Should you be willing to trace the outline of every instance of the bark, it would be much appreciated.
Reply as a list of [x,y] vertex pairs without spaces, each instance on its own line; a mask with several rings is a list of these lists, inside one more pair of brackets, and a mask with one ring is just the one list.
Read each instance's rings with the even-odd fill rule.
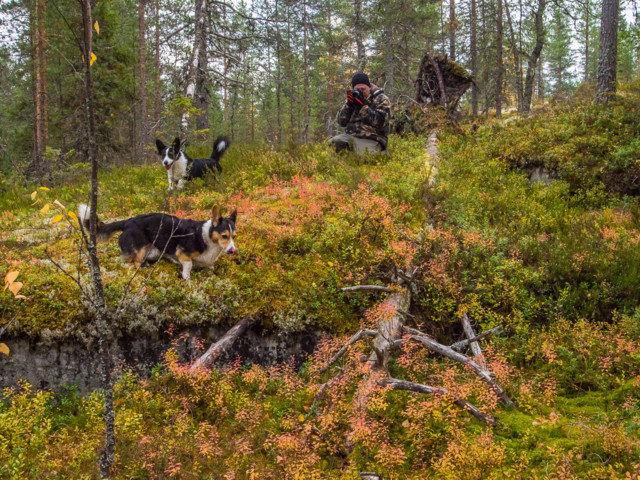
[[99,261],[97,254],[97,211],[98,189],[98,165],[95,136],[95,117],[94,113],[90,59],[92,48],[92,25],[90,0],[81,0],[84,36],[85,98],[85,104],[87,119],[88,159],[91,165],[91,185],[90,204],[91,210],[89,222],[89,240],[87,246],[90,262],[90,270],[94,292],[94,300],[99,349],[102,360],[104,392],[105,447],[100,456],[99,463],[100,478],[109,478],[112,466],[115,460],[115,414],[113,398],[113,387],[111,357],[109,347],[110,336],[109,327],[109,322]]
[[510,33],[510,38],[511,48],[513,55],[517,101],[517,109],[519,113],[522,113],[523,103],[523,92],[522,63],[520,58],[519,47],[517,43],[509,8],[508,1],[505,0],[504,7]]
[[384,26],[385,34],[385,80],[384,89],[389,99],[393,93],[395,76],[395,57],[393,43],[393,26],[388,19],[388,23]]
[[358,286],[346,287],[341,288],[341,291],[346,292],[351,291],[366,290],[381,291],[390,293],[394,290],[389,287],[374,285],[356,285]]
[[303,74],[304,78],[303,82],[304,94],[304,119],[302,133],[302,143],[307,143],[308,139],[308,134],[310,115],[310,102],[309,79],[308,37],[307,4],[305,0],[303,3]]
[[538,4],[534,19],[536,35],[536,42],[533,51],[529,56],[525,80],[523,103],[522,112],[526,114],[530,112],[533,90],[535,76],[537,63],[540,57],[544,43],[544,27],[543,23],[544,17],[544,11],[546,7],[546,0],[538,0]]
[[431,351],[451,359],[471,368],[479,377],[484,382],[494,391],[502,403],[511,408],[515,408],[515,405],[498,384],[493,381],[490,373],[468,357],[455,351],[449,347],[443,345],[424,335],[413,335],[409,338],[421,344]]
[[[478,342],[470,342],[471,349],[474,356],[482,368],[485,369],[487,368],[480,346]],[[465,334],[469,340],[476,337],[476,335],[466,313],[462,315],[461,321],[463,326],[463,330]]]
[[333,71],[333,66],[335,55],[333,38],[332,19],[331,2],[327,2],[327,25],[329,42],[328,49],[329,66],[327,84],[327,109],[326,116],[328,137],[333,137],[333,115],[332,111],[334,98]]
[[[205,41],[205,0],[195,0],[195,17],[194,21],[195,25],[194,39],[193,48],[189,64],[186,84],[184,92],[185,97],[194,100],[194,96],[196,92],[196,83],[199,72],[200,62],[202,59],[201,49]],[[188,124],[190,116],[187,110],[182,114],[181,127],[181,132],[183,136],[188,130]]]
[[449,34],[450,50],[449,55],[452,61],[456,61],[456,25],[455,4],[455,0],[450,0],[449,5]]
[[255,320],[249,317],[245,317],[229,330],[225,334],[222,338],[210,346],[208,350],[199,358],[194,363],[189,370],[192,373],[202,368],[206,368],[222,353],[228,350],[235,342],[238,338],[244,334],[249,327],[255,323]]
[[389,387],[394,390],[402,390],[432,395],[439,395],[452,398],[454,404],[470,413],[480,421],[491,426],[498,426],[498,420],[494,417],[484,413],[472,404],[461,398],[453,396],[445,389],[441,387],[434,387],[407,381],[391,378],[386,378],[379,383],[384,386]]
[[139,71],[140,112],[140,134],[139,151],[138,153],[140,161],[145,161],[146,157],[146,146],[148,142],[148,121],[146,97],[146,51],[145,28],[145,6],[146,0],[139,0],[138,10],[139,18]]
[[161,130],[161,96],[160,73],[160,32],[159,25],[160,27],[159,16],[160,16],[159,9],[159,0],[156,0],[155,5],[155,47],[154,70],[155,80],[154,109],[154,130]]
[[616,92],[617,54],[617,36],[619,13],[619,0],[603,0],[602,7],[600,44],[599,53],[596,98],[596,103],[608,103]]
[[488,336],[499,333],[503,330],[503,327],[499,326],[468,339],[460,341],[450,345],[450,348],[459,352],[474,342],[477,342],[482,339]]
[[32,163],[29,169],[31,174],[38,178],[44,177],[48,170],[46,159],[46,148],[48,136],[47,108],[48,110],[47,91],[46,38],[45,18],[46,12],[46,0],[36,0],[34,8],[33,21],[33,79],[33,96],[35,117],[34,122],[34,147]]
[[585,5],[585,73],[584,80],[587,84],[589,80],[589,41],[590,15],[590,11],[589,0],[586,0]]
[[277,142],[282,144],[282,137],[283,133],[282,126],[282,111],[281,92],[282,88],[281,57],[281,41],[280,24],[278,15],[279,13],[278,0],[276,0],[275,3],[276,36],[276,55],[277,67],[276,76],[277,74],[276,83],[276,92],[277,114],[277,129],[278,127]]
[[500,119],[502,116],[502,90],[503,68],[503,57],[502,53],[503,45],[503,16],[502,11],[503,9],[502,0],[498,0],[497,25],[496,31],[497,43],[497,63],[496,86],[496,118]]
[[366,64],[366,55],[364,43],[364,29],[362,15],[362,0],[354,0],[353,4],[354,6],[354,35],[356,43],[357,53],[357,71],[364,71]]
[[[471,0],[470,37],[470,51],[472,73],[476,79],[478,75],[477,62],[477,11],[476,0]],[[472,96],[471,100],[472,106],[472,114],[474,118],[478,115],[478,87],[476,81],[472,85]]]
[[[199,36],[200,45],[198,49],[198,53],[196,77],[196,83],[194,97],[194,104],[196,108],[203,112],[196,116],[196,130],[202,131],[209,129],[209,124],[208,107],[209,103],[208,98],[208,58],[206,36],[206,22],[205,22]],[[200,15],[208,19],[207,10],[207,2],[204,0],[202,7],[204,12]]]

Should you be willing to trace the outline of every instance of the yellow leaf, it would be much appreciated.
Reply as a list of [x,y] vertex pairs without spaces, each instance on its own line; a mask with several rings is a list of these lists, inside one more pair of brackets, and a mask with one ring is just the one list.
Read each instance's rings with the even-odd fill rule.
[[306,417],[302,414],[299,415],[299,420],[300,422],[304,422],[305,418]]
[[68,211],[68,216],[73,219],[77,221],[78,221],[78,217],[77,216],[74,212],[70,211],[69,213]]
[[0,353],[4,353],[5,355],[9,356],[10,351],[6,344],[2,343],[0,343]]
[[19,271],[9,271],[5,277],[5,291],[7,287],[7,286],[14,282],[17,277],[18,277],[19,273]]
[[21,282],[14,282],[9,285],[9,289],[15,296],[20,291],[23,286],[23,283]]
[[37,190],[31,193],[31,199],[34,200],[35,200],[37,194]]
[[94,24],[94,27],[98,35],[100,34],[100,30],[99,25],[97,19]]
[[92,66],[95,61],[97,58],[97,57],[92,51],[91,53],[90,62],[90,66]]
[[57,200],[56,199],[53,203],[60,208],[64,210],[65,209],[67,208]]
[[40,190],[49,191],[50,191],[50,189],[46,187],[39,187]]
[[50,221],[54,224],[60,222],[62,220],[63,216],[62,214],[59,214],[57,215]]
[[42,214],[46,214],[49,210],[50,208],[50,204],[48,203],[46,204],[45,204],[43,208],[40,210]]

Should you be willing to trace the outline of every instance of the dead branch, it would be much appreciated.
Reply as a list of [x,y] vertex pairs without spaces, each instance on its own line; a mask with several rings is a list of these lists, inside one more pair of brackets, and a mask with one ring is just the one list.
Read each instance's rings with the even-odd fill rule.
[[380,291],[390,293],[394,290],[389,287],[374,285],[357,285],[355,286],[341,288],[341,291],[345,292],[363,290],[367,290]]
[[[474,331],[470,321],[466,313],[464,313],[461,319],[463,330],[468,339],[476,337],[475,331]],[[483,356],[482,351],[478,342],[471,342],[470,345],[474,356],[480,365],[485,369],[487,368]]]
[[472,338],[465,340],[460,341],[455,343],[450,346],[450,348],[459,352],[461,351],[469,345],[491,335],[499,333],[503,331],[503,326],[497,326]]
[[514,409],[515,405],[503,390],[491,377],[490,373],[468,357],[451,349],[451,348],[441,344],[426,336],[419,336],[413,335],[409,338],[420,343],[432,352],[437,353],[469,367],[479,376],[481,380],[488,384],[491,389],[495,392],[503,404]]
[[334,363],[344,355],[347,351],[350,346],[354,344],[364,336],[373,337],[376,335],[376,331],[362,329],[355,334],[319,371],[318,373],[321,374],[327,371],[333,363]]
[[[388,386],[395,390],[403,390],[426,394],[434,395],[451,396],[449,392],[445,388],[439,387],[433,387],[425,385],[393,378],[387,378],[378,383],[384,386]],[[467,401],[458,397],[452,396],[454,404],[470,413],[479,420],[484,423],[494,426],[498,425],[498,420],[494,417],[484,413]]]
[[431,57],[430,60],[432,66],[436,74],[437,79],[440,91],[440,97],[442,101],[445,108],[447,108],[447,100],[446,93],[443,76],[437,61],[436,61],[435,57]]
[[201,357],[196,360],[189,370],[190,374],[201,368],[205,367],[212,363],[218,355],[229,349],[242,334],[246,331],[248,327],[255,323],[254,319],[250,317],[245,317],[230,329],[226,332],[224,336],[212,345],[209,348]]

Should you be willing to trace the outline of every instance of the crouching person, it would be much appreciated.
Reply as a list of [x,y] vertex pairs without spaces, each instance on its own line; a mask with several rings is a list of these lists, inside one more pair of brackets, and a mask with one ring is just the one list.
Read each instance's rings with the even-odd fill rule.
[[352,90],[348,92],[346,101],[338,114],[338,123],[345,128],[346,133],[338,135],[330,139],[331,143],[335,145],[336,151],[350,150],[360,153],[387,153],[387,136],[390,113],[390,101],[382,89],[370,83],[368,76],[364,73],[356,73],[352,79]]

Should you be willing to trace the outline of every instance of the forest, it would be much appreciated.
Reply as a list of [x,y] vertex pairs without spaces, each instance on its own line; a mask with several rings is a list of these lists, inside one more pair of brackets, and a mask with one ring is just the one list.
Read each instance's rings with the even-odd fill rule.
[[451,0],[447,1],[377,0],[0,0],[0,316],[0,478],[465,480],[504,479],[640,479],[640,17],[635,0]]

